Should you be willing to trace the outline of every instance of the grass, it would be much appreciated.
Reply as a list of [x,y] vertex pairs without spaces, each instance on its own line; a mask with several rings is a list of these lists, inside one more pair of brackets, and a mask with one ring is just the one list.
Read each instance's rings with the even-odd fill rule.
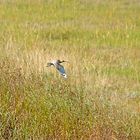
[[[139,131],[140,127],[140,57],[140,18],[139,14],[140,10],[140,3],[136,0],[132,2],[129,0],[107,1],[93,0],[59,0],[49,1],[39,0],[35,1],[31,0],[30,1],[14,0],[12,1],[6,0],[0,2],[0,20],[1,24],[0,29],[0,117],[0,139],[4,140],[29,139],[85,139],[128,140],[136,140],[140,139],[140,135]],[[59,59],[69,60],[70,64],[64,63],[69,79],[65,80],[59,75],[54,68],[47,68],[46,63],[54,59]]]

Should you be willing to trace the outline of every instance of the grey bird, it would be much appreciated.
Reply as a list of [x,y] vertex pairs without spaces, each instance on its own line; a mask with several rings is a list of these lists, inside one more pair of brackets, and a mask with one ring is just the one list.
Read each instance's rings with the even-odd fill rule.
[[63,60],[62,61],[58,60],[54,60],[51,62],[47,63],[47,67],[54,66],[64,78],[67,78],[67,75],[66,75],[64,67],[59,63],[68,62]]

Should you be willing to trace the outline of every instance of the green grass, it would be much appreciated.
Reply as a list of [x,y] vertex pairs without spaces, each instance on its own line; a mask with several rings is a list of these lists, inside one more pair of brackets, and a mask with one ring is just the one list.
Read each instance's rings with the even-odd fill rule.
[[[31,1],[14,0],[12,1],[6,0],[0,2],[0,94],[0,139],[11,140],[19,139],[24,140],[33,139],[37,140],[48,139],[84,139],[129,140],[136,140],[140,139],[140,135],[139,131],[140,127],[140,52],[140,2],[136,0],[135,1],[125,0],[111,1],[107,0],[103,1],[99,0],[49,0],[47,1],[43,0]],[[64,65],[68,75],[68,79],[63,79],[54,68],[47,68],[46,63],[54,59],[62,59],[70,61]]]

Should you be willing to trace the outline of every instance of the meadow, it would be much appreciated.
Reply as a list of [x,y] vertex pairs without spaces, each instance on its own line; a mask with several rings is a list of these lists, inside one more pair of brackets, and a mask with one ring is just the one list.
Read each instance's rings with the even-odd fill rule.
[[[140,140],[140,13],[140,0],[46,0],[0,0],[0,140]],[[65,79],[52,67],[46,68],[47,63],[55,59],[66,60],[70,63],[63,63],[69,78]]]

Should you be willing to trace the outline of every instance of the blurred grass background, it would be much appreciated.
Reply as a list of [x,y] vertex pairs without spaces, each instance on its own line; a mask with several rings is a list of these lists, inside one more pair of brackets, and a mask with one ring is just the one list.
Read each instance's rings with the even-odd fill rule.
[[[103,0],[35,0],[1,0],[0,3],[0,139],[4,140],[29,139],[43,140],[50,139],[85,139],[126,140],[136,140],[140,139],[140,135],[139,131],[140,127],[140,57],[140,2],[137,0]],[[65,81],[56,71],[54,68],[46,69],[46,63],[54,59],[69,60],[69,64],[64,64],[69,78]]]

